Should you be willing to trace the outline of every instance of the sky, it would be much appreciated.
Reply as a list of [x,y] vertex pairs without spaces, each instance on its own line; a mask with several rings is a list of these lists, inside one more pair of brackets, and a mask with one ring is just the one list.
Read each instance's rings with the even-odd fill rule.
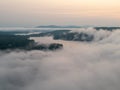
[[32,27],[40,25],[78,25],[83,26],[87,25],[94,26],[119,26],[120,20],[120,0],[0,0],[0,27]]

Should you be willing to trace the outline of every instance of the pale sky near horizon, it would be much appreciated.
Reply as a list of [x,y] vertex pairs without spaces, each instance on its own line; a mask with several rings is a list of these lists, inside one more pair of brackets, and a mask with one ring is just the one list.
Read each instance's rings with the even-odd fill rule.
[[15,26],[15,27],[19,26],[23,26],[28,27],[40,25],[53,25],[51,24],[60,25],[93,25],[98,26],[96,25],[105,26],[120,26],[120,0],[0,0],[0,26],[5,27]]

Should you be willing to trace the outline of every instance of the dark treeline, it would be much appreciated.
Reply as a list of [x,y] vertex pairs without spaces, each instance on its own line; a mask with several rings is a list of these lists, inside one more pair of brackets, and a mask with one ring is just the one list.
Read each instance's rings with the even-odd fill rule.
[[0,48],[1,50],[10,49],[24,49],[28,47],[29,45],[34,43],[34,40],[29,40],[28,37],[22,36],[8,35],[0,35]]
[[10,49],[11,50],[15,49],[28,50],[54,50],[62,48],[64,46],[62,44],[54,43],[48,45],[42,44],[37,44],[34,40],[30,40],[28,36],[23,36],[6,34],[0,34],[0,50],[5,50]]
[[105,30],[113,31],[112,30],[120,29],[120,27],[93,27],[97,30],[102,30],[100,29]]
[[84,41],[88,42],[93,41],[94,37],[95,36],[84,33],[79,33],[72,32],[64,34],[55,35],[52,37],[56,40],[59,39],[63,40],[72,41],[79,41],[84,42]]
[[30,35],[28,36],[35,37],[40,37],[49,36],[53,36],[54,41],[55,40],[60,40],[58,39],[62,40],[73,41],[78,41],[85,42],[83,41],[89,42],[93,40],[94,38],[94,36],[92,35],[90,35],[86,33],[81,33],[83,32],[79,33],[75,32],[69,32],[72,30],[56,30],[54,31],[42,33],[35,35],[36,34],[32,35]]

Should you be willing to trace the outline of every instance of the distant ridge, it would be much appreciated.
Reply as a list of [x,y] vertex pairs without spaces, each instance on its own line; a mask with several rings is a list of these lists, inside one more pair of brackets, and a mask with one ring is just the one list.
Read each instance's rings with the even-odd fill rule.
[[38,26],[35,28],[81,28],[81,26],[63,26],[51,25],[47,25],[45,26]]
[[108,30],[112,31],[113,30],[120,29],[120,27],[94,27],[94,29],[98,30],[102,30],[100,29],[104,30]]
[[[64,26],[52,25],[47,25],[43,26],[38,26],[34,28],[88,28],[92,26],[78,26],[72,25]],[[99,30],[101,29],[106,30],[113,30],[120,29],[120,27],[113,27],[109,26],[111,27],[107,26],[102,27],[96,26],[98,27],[93,27],[94,29]]]

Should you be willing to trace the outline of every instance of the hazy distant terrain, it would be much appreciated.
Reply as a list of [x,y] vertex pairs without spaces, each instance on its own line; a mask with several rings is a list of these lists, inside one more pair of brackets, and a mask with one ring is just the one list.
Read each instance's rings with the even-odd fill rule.
[[76,25],[76,28],[72,26],[71,28],[54,26],[54,28],[50,28],[51,26],[47,28],[43,27],[37,27],[37,29],[33,28],[14,29],[0,29],[0,90],[119,90],[120,88],[120,32],[120,27],[93,27],[78,28]]

